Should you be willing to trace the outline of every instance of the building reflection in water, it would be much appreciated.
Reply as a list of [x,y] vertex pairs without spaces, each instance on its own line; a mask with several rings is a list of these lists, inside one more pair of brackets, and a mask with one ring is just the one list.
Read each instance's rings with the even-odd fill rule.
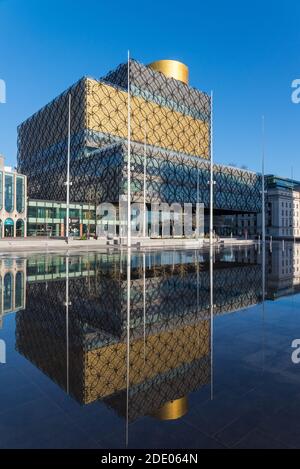
[[272,248],[268,250],[267,256],[267,267],[268,291],[267,298],[273,300],[279,297],[292,294],[300,291],[300,244],[291,242],[281,242],[273,243]]
[[127,251],[76,255],[31,255],[26,259],[5,257],[0,262],[0,325],[5,328],[5,315],[16,311],[16,350],[82,405],[101,401],[126,421],[126,441],[128,441],[128,424],[145,415],[165,420],[182,418],[189,410],[189,395],[205,386],[210,387],[213,397],[213,318],[263,302],[262,328],[263,332],[262,352],[264,357],[264,299],[273,299],[299,291],[300,281],[300,245],[293,243],[274,243],[267,246],[265,272],[262,261],[263,250],[258,247],[221,248],[212,254],[202,251],[181,251],[133,253],[127,258]]
[[26,259],[2,258],[0,261],[0,328],[3,328],[3,320],[4,316],[10,313],[19,311],[25,308],[26,304],[25,277],[26,278]]
[[[27,297],[26,308],[16,314],[16,346],[17,350],[79,402],[85,405],[100,400],[129,422],[147,414],[160,419],[173,419],[182,417],[188,410],[188,397],[190,393],[211,384],[211,326],[209,253],[197,252],[175,252],[132,254],[130,260],[130,283],[127,277],[127,251],[121,254],[92,254],[80,256],[37,256],[28,259],[27,272]],[[213,266],[214,291],[213,299],[214,315],[229,313],[261,301],[261,268],[258,252],[248,249],[226,250],[215,253]]]

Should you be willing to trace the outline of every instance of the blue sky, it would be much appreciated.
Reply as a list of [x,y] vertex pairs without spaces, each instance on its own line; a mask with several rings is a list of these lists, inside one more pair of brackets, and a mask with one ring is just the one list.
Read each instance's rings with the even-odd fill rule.
[[215,158],[217,162],[245,165],[250,169],[261,170],[261,115],[266,115],[266,172],[289,177],[293,165],[294,177],[300,179],[300,106],[291,102],[291,82],[300,76],[300,3],[294,0],[288,2],[256,0],[250,2],[228,1],[149,1],[53,0],[0,0],[0,79],[5,80],[7,88],[7,104],[0,104],[0,152],[6,155],[8,164],[16,164],[17,125],[83,75],[99,77],[126,59],[129,48],[133,57],[144,63],[166,58],[181,60],[189,66],[191,85],[209,92],[213,89],[215,98]]

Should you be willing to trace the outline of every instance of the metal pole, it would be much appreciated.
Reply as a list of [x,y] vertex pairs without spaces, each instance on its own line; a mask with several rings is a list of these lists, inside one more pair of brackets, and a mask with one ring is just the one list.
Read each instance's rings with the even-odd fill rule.
[[213,323],[214,314],[213,293],[213,155],[213,93],[212,91],[211,96],[211,121],[210,144],[210,324],[211,334],[210,338],[211,352],[211,400],[213,400],[214,386],[213,361],[214,356],[213,353],[213,336],[214,332]]
[[66,363],[67,381],[66,386],[67,394],[69,394],[69,304],[70,306],[69,297],[69,258],[70,257],[66,256],[66,304],[65,302],[66,309]]
[[214,390],[214,381],[213,364],[214,354],[213,341],[214,337],[213,320],[214,317],[213,290],[213,246],[211,243],[210,248],[210,262],[209,266],[210,278],[210,330],[211,334],[210,336],[211,358],[211,400],[213,400]]
[[127,245],[129,249],[131,246],[131,117],[130,86],[130,53],[128,49],[128,64],[127,68],[128,102],[128,114],[127,118],[128,122],[128,152],[127,157],[128,155],[127,168]]
[[143,254],[143,311],[144,333],[144,365],[145,367],[146,357],[146,256],[145,258],[146,254],[144,252]]
[[67,187],[66,210],[66,241],[68,244],[69,240],[69,219],[70,187],[70,157],[71,135],[71,94],[69,94],[68,105],[68,142],[67,163],[67,179],[66,183]]
[[291,199],[291,205],[292,223],[292,227],[293,241],[295,245],[296,238],[294,226],[295,222],[294,215],[294,206],[293,191],[294,187],[293,176],[293,165],[291,168],[292,190],[291,188],[291,191],[292,196]]
[[264,244],[265,240],[265,119],[263,115],[262,120],[262,241]]
[[147,122],[145,122],[145,130],[144,149],[144,174],[143,189],[144,193],[143,195],[144,200],[144,204],[143,211],[144,209],[143,228],[143,236],[145,239],[146,235],[146,178],[147,162],[146,157],[147,159],[147,151],[146,147],[147,141]]
[[199,277],[200,279],[199,272],[199,252],[197,249],[196,253],[197,265],[197,315],[199,312],[199,300],[200,296],[199,285]]
[[199,177],[199,166],[197,162],[197,197],[196,208],[197,224],[196,222],[197,230],[197,236],[199,242],[200,233],[199,216],[199,188],[200,184]]
[[[262,120],[262,269],[264,273],[265,271],[265,119],[263,115]],[[263,298],[265,294],[265,284],[264,275],[263,277]]]
[[265,285],[266,281],[265,276],[266,270],[265,266],[266,260],[265,248],[266,250],[265,241],[265,118],[266,117],[262,116],[262,319],[263,323],[262,338],[262,371],[264,374],[265,364],[265,319]]
[[263,258],[262,267],[262,371],[264,374],[265,366],[265,351],[266,341],[265,320],[265,282],[266,284],[265,275],[265,244],[263,244],[262,251],[262,260]]
[[127,251],[127,338],[126,347],[127,351],[126,358],[126,430],[125,441],[126,447],[128,447],[129,437],[129,400],[130,378],[130,321],[131,309],[130,311],[131,305],[130,299],[131,285],[131,251],[129,248]]
[[213,183],[214,185],[213,176],[213,92],[211,92],[211,121],[210,142],[210,224],[209,228],[210,236],[210,245],[212,245],[213,241]]

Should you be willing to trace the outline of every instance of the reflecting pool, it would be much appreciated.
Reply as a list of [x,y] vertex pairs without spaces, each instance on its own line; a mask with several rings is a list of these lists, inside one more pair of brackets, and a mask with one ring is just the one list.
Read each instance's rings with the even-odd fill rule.
[[203,250],[196,251],[124,252],[114,251],[12,256],[6,255],[0,258],[0,448],[243,448],[271,448],[300,447],[300,366],[297,349],[300,345],[300,244],[274,243],[266,246],[265,257],[260,245],[216,248],[213,253]]

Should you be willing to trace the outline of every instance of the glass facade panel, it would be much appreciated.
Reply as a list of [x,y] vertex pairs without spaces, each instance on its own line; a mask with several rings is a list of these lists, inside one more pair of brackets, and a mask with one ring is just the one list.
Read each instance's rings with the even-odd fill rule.
[[24,304],[23,297],[24,299],[24,273],[22,272],[18,272],[17,271],[15,283],[16,281],[15,288],[15,307],[18,308],[22,307]]
[[51,207],[46,207],[45,210],[45,215],[47,219],[51,219],[55,217],[55,209]]
[[24,212],[25,206],[25,182],[23,177],[19,176],[17,176],[16,181],[16,208],[18,213],[20,213]]
[[12,212],[14,208],[14,176],[9,174],[5,174],[5,210],[8,212]]
[[70,209],[70,217],[73,218],[79,218],[80,216],[80,209]]
[[31,218],[37,218],[37,207],[35,206],[29,206],[28,209],[28,217]]
[[59,218],[59,209],[55,207],[35,206],[29,206],[28,209],[28,217],[31,218],[35,218],[51,220],[55,218]]
[[45,218],[46,216],[46,211],[45,207],[37,207],[37,218]]
[[4,223],[4,236],[7,237],[13,237],[14,235],[14,222],[11,218],[7,218]]
[[12,292],[13,282],[12,275],[11,273],[7,273],[4,278],[4,311],[6,311],[12,309]]
[[20,219],[18,221],[17,219],[16,226],[16,236],[19,237],[24,237],[24,221]]
[[95,210],[92,209],[88,210],[84,209],[83,212],[83,219],[88,220],[95,220],[96,214]]
[[66,210],[65,208],[61,208],[60,211],[60,218],[63,219],[66,217]]

